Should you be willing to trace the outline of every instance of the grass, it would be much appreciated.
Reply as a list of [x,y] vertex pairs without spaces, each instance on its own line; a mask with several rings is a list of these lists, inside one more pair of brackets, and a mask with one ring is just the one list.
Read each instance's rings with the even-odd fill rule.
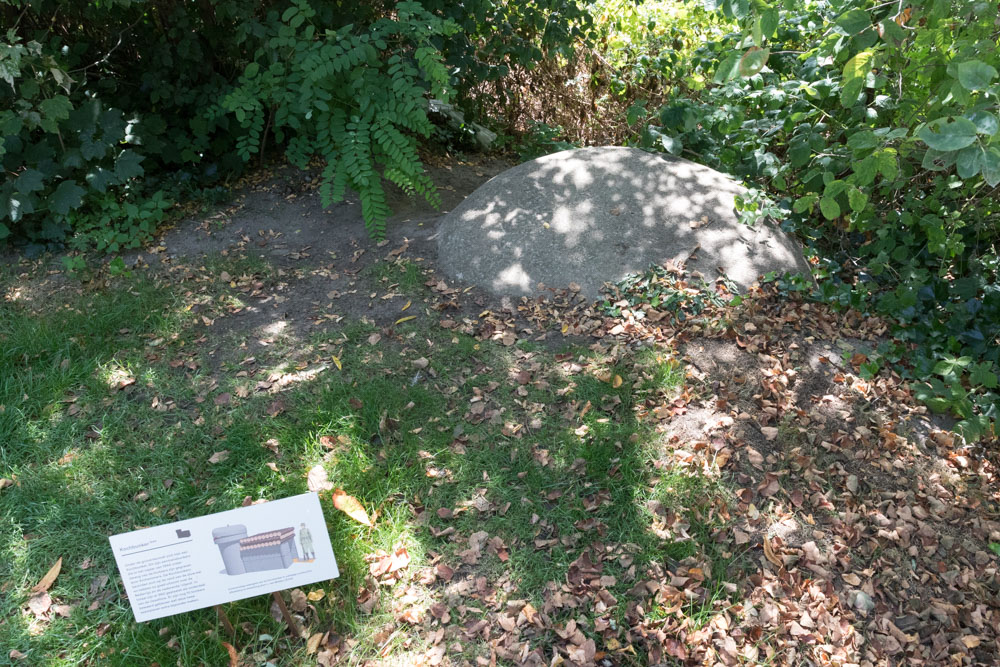
[[[434,561],[459,566],[468,535],[483,530],[506,546],[505,560],[491,551],[459,574],[487,577],[501,598],[530,600],[541,610],[547,587],[564,582],[570,564],[594,542],[617,546],[619,554],[607,560],[603,573],[617,578],[609,590],[621,600],[630,587],[628,554],[640,573],[654,562],[669,570],[695,555],[712,563],[711,596],[721,596],[726,568],[738,567],[737,556],[717,552],[706,508],[727,498],[723,483],[686,470],[653,468],[659,454],[654,431],[636,419],[634,408],[645,396],[675,393],[683,381],[683,369],[664,353],[644,352],[612,361],[589,349],[567,348],[560,355],[522,343],[507,347],[442,330],[422,316],[367,342],[375,327],[357,321],[307,340],[289,340],[247,365],[248,352],[217,342],[190,305],[193,293],[222,308],[235,297],[225,282],[165,283],[143,278],[122,279],[100,292],[83,288],[60,304],[11,298],[14,276],[0,276],[0,381],[0,476],[15,482],[0,494],[0,646],[27,654],[24,664],[225,664],[228,659],[213,610],[197,611],[143,624],[134,623],[108,546],[107,535],[240,506],[244,499],[274,499],[307,491],[305,472],[320,463],[334,485],[355,496],[377,517],[375,529],[364,529],[323,503],[342,578],[308,587],[325,591],[306,623],[314,631],[332,630],[353,641],[351,662],[420,649],[399,635],[389,641],[383,630],[393,623],[399,601],[386,591],[371,614],[363,613],[355,600],[368,572],[367,554],[402,543],[413,559],[408,569],[415,607],[426,607],[441,594],[440,584],[420,584],[417,574]],[[226,605],[247,649],[283,665],[314,664],[269,612],[267,598]],[[51,592],[54,602],[71,607],[65,616],[36,619],[26,607],[30,589],[60,556],[65,565]],[[372,278],[386,287],[417,293],[425,280],[418,265],[401,261],[376,265]],[[666,539],[655,533],[649,500],[689,519],[691,540]],[[258,263],[220,258],[207,263],[207,274],[268,276],[271,269]],[[279,394],[252,391],[258,381],[278,374],[294,378]],[[208,463],[213,452],[231,452],[222,464]],[[439,508],[455,511],[453,519],[438,518]],[[121,378],[135,378],[135,383],[119,390]],[[278,397],[284,410],[272,415]],[[451,526],[454,534],[433,536]]]

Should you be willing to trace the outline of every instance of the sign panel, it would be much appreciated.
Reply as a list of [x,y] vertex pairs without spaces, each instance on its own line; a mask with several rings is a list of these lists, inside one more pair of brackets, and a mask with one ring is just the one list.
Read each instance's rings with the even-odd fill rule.
[[141,622],[228,602],[336,578],[339,574],[317,493],[308,493],[297,496],[116,535],[109,538],[136,620]]

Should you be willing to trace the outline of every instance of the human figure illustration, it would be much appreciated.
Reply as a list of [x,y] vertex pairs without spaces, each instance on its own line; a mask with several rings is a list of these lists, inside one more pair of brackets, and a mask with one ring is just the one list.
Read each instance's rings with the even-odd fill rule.
[[311,533],[305,525],[305,524],[301,522],[299,532],[299,539],[302,552],[302,556],[303,560],[315,560],[315,555]]

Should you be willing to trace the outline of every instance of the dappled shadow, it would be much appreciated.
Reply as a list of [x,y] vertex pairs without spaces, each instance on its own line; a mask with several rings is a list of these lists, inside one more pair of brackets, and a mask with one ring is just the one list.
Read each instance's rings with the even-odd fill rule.
[[685,160],[621,147],[602,147],[560,152],[515,167],[490,180],[441,221],[438,233],[441,265],[453,277],[503,294],[534,295],[538,282],[560,288],[576,281],[587,296],[596,299],[603,282],[614,282],[667,260],[684,261],[711,282],[721,271],[744,290],[767,271],[809,272],[797,244],[778,230],[761,222],[753,228],[738,223],[733,197],[744,191],[729,178],[711,169]]

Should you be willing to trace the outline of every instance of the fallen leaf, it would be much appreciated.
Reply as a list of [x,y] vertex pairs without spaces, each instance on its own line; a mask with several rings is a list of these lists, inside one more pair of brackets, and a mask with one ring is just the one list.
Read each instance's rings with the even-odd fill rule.
[[616,374],[613,379],[612,384],[613,388],[618,388],[622,385],[623,381],[622,377],[621,376]]
[[775,566],[780,569],[784,565],[781,559],[776,556],[771,545],[770,540],[766,535],[763,540],[763,547],[765,558]]
[[226,642],[222,642],[222,645],[226,648],[229,658],[229,667],[239,667],[239,655],[237,651],[233,645]]
[[761,431],[767,440],[769,441],[773,440],[777,437],[779,429],[776,427],[761,427]]
[[358,500],[341,489],[338,489],[333,492],[332,498],[334,507],[344,513],[357,522],[372,528],[373,524],[366,511]]
[[407,316],[400,318],[394,322],[394,326],[410,320],[416,319],[416,315],[409,315],[411,316]]
[[61,571],[62,563],[62,558],[60,557],[51,567],[47,573],[42,578],[31,590],[32,593],[39,593],[49,590],[51,586]]
[[225,461],[229,456],[230,452],[228,449],[213,453],[213,455],[207,460],[211,464],[216,464]]
[[338,370],[342,370],[342,363],[339,357],[335,355],[331,355],[331,359],[334,363],[336,366]]
[[231,401],[231,393],[223,393],[216,396],[213,400],[214,404],[218,406],[222,406],[229,405]]
[[324,633],[318,632],[310,636],[307,641],[306,648],[307,654],[313,654],[317,652]]
[[267,414],[272,417],[275,417],[285,411],[285,404],[281,399],[277,399],[269,405],[266,411]]
[[408,300],[405,305],[401,308],[401,312],[406,310],[412,305],[412,301],[410,300]]
[[52,604],[52,600],[50,596],[47,592],[39,592],[31,596],[28,601],[28,607],[36,617],[43,617],[48,611]]
[[312,492],[319,492],[329,490],[333,488],[333,484],[329,481],[327,472],[322,465],[318,464],[308,471],[307,478],[307,487]]

